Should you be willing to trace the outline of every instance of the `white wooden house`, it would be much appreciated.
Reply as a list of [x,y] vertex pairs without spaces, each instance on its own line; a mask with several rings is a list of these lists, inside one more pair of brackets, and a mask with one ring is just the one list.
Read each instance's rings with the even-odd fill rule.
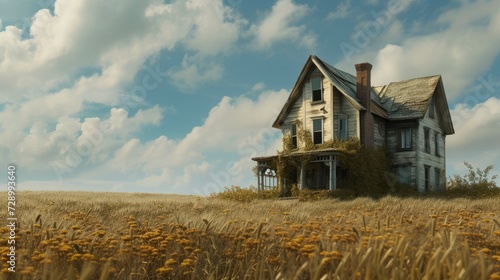
[[[390,83],[383,86],[371,86],[371,64],[367,63],[355,64],[356,76],[335,68],[312,54],[307,60],[287,100],[272,126],[282,130],[283,135],[290,135],[294,149],[289,156],[308,154],[317,162],[324,162],[323,168],[313,174],[305,175],[303,168],[297,168],[296,182],[302,188],[337,190],[337,181],[340,171],[337,165],[337,159],[343,153],[335,148],[317,149],[305,152],[297,134],[299,124],[302,129],[310,131],[313,143],[320,144],[329,140],[344,140],[356,137],[365,148],[386,146],[393,164],[393,171],[398,181],[415,187],[422,192],[443,188],[445,181],[445,139],[447,135],[455,134],[445,94],[441,75],[424,77]],[[257,175],[259,190],[274,183],[268,180],[276,173],[269,169],[268,163],[277,156],[253,157],[257,164]]]

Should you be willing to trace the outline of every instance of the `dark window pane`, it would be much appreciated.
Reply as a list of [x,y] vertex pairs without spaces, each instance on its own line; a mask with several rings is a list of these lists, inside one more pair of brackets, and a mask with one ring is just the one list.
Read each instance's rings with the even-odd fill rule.
[[399,130],[399,148],[402,149],[411,149],[412,145],[412,129],[410,128],[404,128]]
[[427,166],[423,169],[425,169],[425,191],[429,191],[430,177],[429,179],[430,175],[430,167]]
[[320,131],[318,132],[314,132],[313,137],[313,143],[316,144],[321,144],[322,142],[322,132]]
[[313,94],[312,101],[320,101],[322,100],[321,93],[321,89],[317,90],[313,90]]
[[425,129],[424,132],[425,148],[425,152],[430,153],[430,141],[429,137],[430,137],[429,129]]
[[312,101],[321,101],[322,99],[322,78],[320,77],[316,77],[311,80],[312,88]]

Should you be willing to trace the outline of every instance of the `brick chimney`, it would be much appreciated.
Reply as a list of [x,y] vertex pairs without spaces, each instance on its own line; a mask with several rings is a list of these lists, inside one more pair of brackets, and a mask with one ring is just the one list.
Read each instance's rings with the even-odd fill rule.
[[366,63],[355,64],[356,72],[356,96],[360,101],[362,106],[366,108],[366,111],[360,111],[360,142],[363,147],[368,148],[374,147],[374,120],[371,111],[371,74],[372,64],[364,62]]

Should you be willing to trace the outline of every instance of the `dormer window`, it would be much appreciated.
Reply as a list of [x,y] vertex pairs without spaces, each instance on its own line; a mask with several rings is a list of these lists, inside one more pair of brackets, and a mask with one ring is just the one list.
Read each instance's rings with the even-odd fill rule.
[[312,102],[318,102],[323,101],[323,91],[322,78],[321,76],[311,77],[312,93]]

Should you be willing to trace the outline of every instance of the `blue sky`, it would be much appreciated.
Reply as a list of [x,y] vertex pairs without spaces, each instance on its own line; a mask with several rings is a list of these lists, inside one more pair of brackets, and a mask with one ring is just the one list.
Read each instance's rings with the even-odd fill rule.
[[18,167],[19,189],[48,190],[132,191],[207,195],[229,185],[247,186],[257,184],[252,172],[252,156],[272,154],[281,148],[280,132],[271,126],[309,55],[314,54],[338,68],[354,74],[354,64],[366,61],[373,64],[372,85],[382,85],[393,81],[438,74],[442,75],[456,133],[447,138],[447,174],[465,173],[464,159],[481,168],[495,163],[500,170],[500,152],[498,139],[500,127],[500,0],[458,1],[403,0],[397,1],[360,0],[336,1],[272,1],[222,0],[200,1],[64,0],[14,1],[0,0],[0,156],[5,166],[14,162]]

